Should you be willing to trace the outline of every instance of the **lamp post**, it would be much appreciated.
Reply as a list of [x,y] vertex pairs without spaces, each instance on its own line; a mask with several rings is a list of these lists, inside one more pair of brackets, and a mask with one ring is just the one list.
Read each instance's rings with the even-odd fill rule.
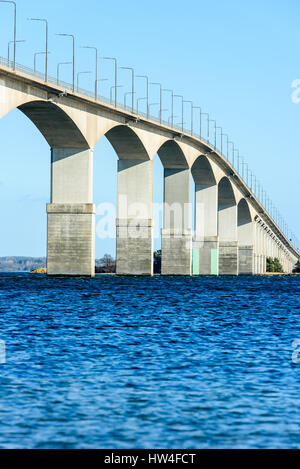
[[117,97],[118,83],[117,85],[118,77],[118,72],[117,59],[113,57],[103,57],[104,60],[109,60],[114,62],[114,66],[115,66],[114,70],[115,86],[114,84],[115,94],[115,107],[117,107]]
[[191,106],[191,134],[193,137],[193,102],[189,100],[184,100],[183,103],[190,104]]
[[222,142],[223,138],[223,132],[222,127],[218,126],[216,128],[216,133],[217,131],[217,130],[221,130],[220,134],[221,136],[221,155],[223,152],[223,146]]
[[17,8],[16,3],[15,1],[5,0],[0,0],[1,3],[8,3],[13,5],[14,7],[14,46],[14,62],[13,69],[16,70],[16,45],[17,39],[16,41],[17,31],[17,25],[16,27],[17,19]]
[[44,55],[47,53],[45,52],[37,52],[35,53],[34,54],[34,72],[36,72],[36,59],[38,55]]
[[[163,89],[162,91],[166,92],[170,92],[171,94],[171,112],[172,124],[172,128],[173,126],[173,116],[174,118],[173,113],[173,90],[169,89]],[[170,120],[171,119],[168,119],[168,124]]]
[[27,20],[31,21],[35,21],[44,22],[45,24],[45,80],[47,83],[48,73],[48,22],[46,19],[38,18],[30,18]]
[[92,72],[90,71],[81,71],[83,72],[78,72],[77,75],[77,93],[79,89],[79,79],[80,75],[85,74],[89,74]]
[[[15,43],[15,41],[9,41],[8,44],[8,55],[7,57],[9,67],[10,65],[10,45]],[[16,43],[27,42],[24,40],[17,40]]]
[[81,48],[87,49],[91,49],[95,51],[95,100],[97,100],[98,94],[98,51],[97,47],[91,46],[81,46]]
[[240,161],[241,157],[239,151],[240,150],[236,150],[237,154],[237,163],[238,161],[237,166],[237,171],[239,175],[240,173]]
[[[216,121],[213,119],[208,118],[208,130],[210,127],[210,122],[212,122],[213,123],[214,121],[214,129],[215,139],[213,140],[215,140],[214,144],[215,142],[214,146],[216,149]],[[210,136],[209,133],[208,135]]]
[[[234,160],[234,148],[235,150],[234,143],[232,141],[228,141],[228,154],[229,152],[229,145],[232,145],[232,160],[231,165]],[[228,156],[228,162],[229,160],[229,154]]]
[[[124,106],[126,109],[127,105],[127,96],[132,95],[134,100],[134,96],[135,92],[134,94],[131,92],[126,92],[124,95]],[[132,108],[132,112],[134,112],[133,110],[133,106]]]
[[[239,150],[238,149],[234,149],[233,155],[234,157],[234,153],[237,153],[238,165],[238,169],[239,167]],[[234,158],[234,165],[235,163],[235,156]],[[239,173],[239,168],[238,171]]]
[[144,75],[137,75],[137,78],[142,78],[146,80],[146,92],[147,108],[147,120],[149,116],[149,81],[148,76]]
[[59,33],[58,36],[71,37],[73,42],[73,62],[72,60],[73,66],[73,93],[75,90],[75,39],[74,35],[70,34]]
[[59,79],[60,67],[63,65],[72,65],[72,62],[60,62],[62,63],[58,63],[57,66],[57,86],[59,83]]
[[[132,113],[134,113],[134,104],[135,86],[135,73],[133,68],[131,67],[119,67],[124,70],[127,70],[131,71],[132,79],[132,86],[131,84],[132,89],[130,94],[132,95]],[[126,94],[128,94],[127,92]],[[125,106],[126,108],[126,105]]]
[[229,159],[229,135],[227,134],[222,133],[222,140],[224,136],[225,137],[226,137],[227,142],[226,145],[226,157],[227,161],[229,161],[228,157]]
[[194,110],[194,109],[198,109],[200,112],[200,134],[199,136],[201,140],[202,129],[201,120],[201,111],[202,113],[201,107],[197,106],[193,106],[192,104],[192,115]]
[[[115,86],[111,86],[110,89],[110,102],[112,105],[113,98],[112,100],[112,96],[113,90],[116,97],[117,89],[123,87],[123,85],[113,85]],[[116,103],[115,106],[116,108]]]
[[100,78],[102,79],[97,79],[97,93],[98,91],[98,84],[99,82],[108,81],[108,79],[104,78]]
[[210,135],[209,130],[209,123],[210,119],[209,117],[209,113],[203,113],[201,109],[200,112],[200,124],[202,128],[202,116],[205,115],[207,116],[207,141],[209,142]]
[[151,82],[150,85],[159,86],[160,88],[160,104],[159,102],[160,108],[159,114],[160,118],[160,125],[162,122],[162,85],[160,83],[156,82]]
[[184,99],[182,95],[173,95],[173,101],[175,97],[181,99],[181,109],[182,121],[181,123],[182,131],[183,133],[184,119]]

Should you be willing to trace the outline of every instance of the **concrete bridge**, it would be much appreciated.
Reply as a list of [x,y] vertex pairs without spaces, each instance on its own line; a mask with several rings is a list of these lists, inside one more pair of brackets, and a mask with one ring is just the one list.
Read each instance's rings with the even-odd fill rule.
[[[47,206],[48,222],[47,263],[48,275],[80,275],[93,276],[95,269],[95,206],[93,202],[93,149],[104,135],[118,154],[118,214],[116,222],[117,228],[117,273],[124,275],[153,275],[153,157],[158,154],[164,167],[164,195],[165,209],[162,236],[162,275],[219,275],[258,274],[266,271],[266,260],[267,256],[279,258],[285,272],[291,272],[300,254],[266,211],[252,191],[224,156],[206,141],[153,120],[80,94],[22,72],[0,65],[0,118],[16,108],[25,114],[38,128],[51,148],[51,201]],[[191,174],[195,182],[195,230],[191,230],[190,189]]]

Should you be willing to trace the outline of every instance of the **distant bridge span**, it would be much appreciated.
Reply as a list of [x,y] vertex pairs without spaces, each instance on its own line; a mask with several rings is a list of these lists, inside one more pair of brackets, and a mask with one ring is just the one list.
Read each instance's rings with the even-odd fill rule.
[[[95,206],[93,202],[93,148],[105,135],[118,155],[117,273],[127,275],[153,275],[153,159],[157,153],[164,167],[164,195],[165,209],[162,236],[162,275],[219,275],[257,274],[266,272],[266,257],[279,257],[285,272],[291,272],[300,255],[298,251],[275,222],[237,171],[218,150],[206,141],[152,119],[72,91],[51,82],[47,82],[21,71],[15,71],[4,65],[0,65],[0,119],[17,107],[35,124],[51,147],[51,201],[47,206],[48,220],[47,264],[48,275],[82,275],[93,276],[95,268]],[[191,230],[190,197],[190,175],[195,180],[195,230]]]

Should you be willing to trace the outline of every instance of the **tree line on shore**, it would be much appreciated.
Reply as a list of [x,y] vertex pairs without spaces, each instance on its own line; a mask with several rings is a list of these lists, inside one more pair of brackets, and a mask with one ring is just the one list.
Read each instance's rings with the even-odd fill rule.
[[[116,273],[116,261],[110,254],[105,254],[102,258],[96,261],[96,273]],[[266,271],[270,273],[283,273],[284,271],[279,259],[275,258],[268,257],[266,261],[266,266],[267,270]],[[161,274],[161,260],[162,254],[161,250],[154,251],[154,274]],[[295,266],[293,273],[300,273],[300,261],[298,261]]]

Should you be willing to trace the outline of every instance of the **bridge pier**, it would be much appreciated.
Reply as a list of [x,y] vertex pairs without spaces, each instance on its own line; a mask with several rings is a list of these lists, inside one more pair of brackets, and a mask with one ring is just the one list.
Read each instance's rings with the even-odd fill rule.
[[238,275],[238,246],[237,223],[237,207],[231,184],[227,178],[223,178],[219,183],[218,204],[218,221],[219,243],[219,275]]
[[116,262],[118,275],[153,275],[153,169],[153,161],[147,160],[148,161],[120,159],[118,162],[118,216],[116,224],[117,226],[117,257]]
[[95,207],[92,202],[92,181],[93,159],[93,150],[86,148],[52,148],[51,153],[51,203],[47,205],[48,222],[47,243],[47,275],[72,275],[95,276]]
[[180,169],[182,168],[172,169],[164,169],[164,226],[162,230],[162,275],[191,275],[191,250],[192,236],[190,224],[190,169]]
[[219,275],[219,243],[217,223],[218,197],[217,185],[195,184],[195,235],[193,243],[193,275]]
[[244,198],[238,203],[238,271],[239,275],[251,275],[255,272],[254,261],[254,223],[252,220],[248,204]]

